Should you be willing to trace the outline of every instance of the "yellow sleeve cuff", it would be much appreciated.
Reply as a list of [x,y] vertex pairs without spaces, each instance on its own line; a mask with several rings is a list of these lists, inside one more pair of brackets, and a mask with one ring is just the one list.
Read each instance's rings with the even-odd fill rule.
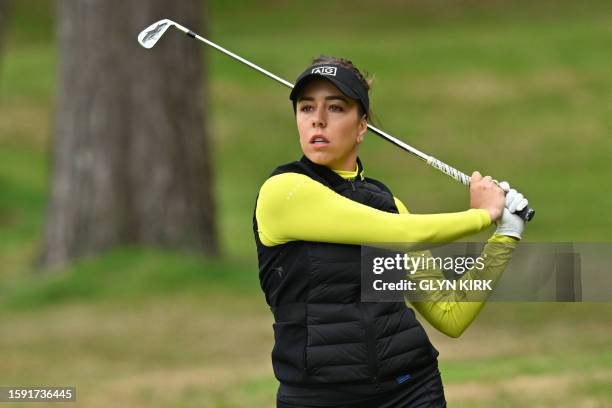
[[495,234],[489,238],[488,242],[505,243],[515,243],[520,241],[519,239],[514,237],[499,234]]

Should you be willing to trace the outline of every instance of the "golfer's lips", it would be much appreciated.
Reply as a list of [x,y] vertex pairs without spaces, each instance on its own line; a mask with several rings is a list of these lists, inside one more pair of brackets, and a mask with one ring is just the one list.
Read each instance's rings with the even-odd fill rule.
[[309,142],[311,145],[318,146],[325,146],[329,144],[330,143],[328,139],[322,135],[314,135],[310,138]]

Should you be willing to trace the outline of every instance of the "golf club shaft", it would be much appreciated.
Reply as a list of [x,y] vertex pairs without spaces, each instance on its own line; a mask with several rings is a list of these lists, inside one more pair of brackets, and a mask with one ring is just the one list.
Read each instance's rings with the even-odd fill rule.
[[[431,156],[424,153],[402,141],[370,124],[366,125],[372,132],[424,161],[429,165],[467,186],[470,186],[470,177],[464,173]],[[173,22],[173,26],[190,37],[199,40],[238,61],[292,89],[294,85],[274,74],[243,58],[211,41],[188,29],[178,24]],[[535,214],[535,210],[526,206],[523,210],[516,212],[524,221],[530,221]]]

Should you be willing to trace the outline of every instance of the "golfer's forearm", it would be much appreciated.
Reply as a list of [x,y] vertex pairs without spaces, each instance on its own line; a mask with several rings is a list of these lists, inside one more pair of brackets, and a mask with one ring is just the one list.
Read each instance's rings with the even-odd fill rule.
[[260,189],[257,205],[256,214],[259,238],[265,246],[272,246],[298,240],[348,244],[354,244],[390,242],[442,242],[453,241],[468,235],[476,233],[489,226],[491,222],[487,211],[474,209],[455,213],[421,215],[388,213],[353,201],[336,193],[330,189],[306,176],[295,173],[286,173],[269,178]]
[[[427,292],[428,300],[423,302],[412,302],[412,306],[434,327],[445,334],[452,337],[459,337],[473,321],[484,306],[486,300],[475,302],[460,301],[458,291],[438,291]],[[511,258],[513,251],[517,244],[518,240],[502,235],[494,235],[488,242],[481,255],[484,259],[484,267],[481,271],[473,268],[463,274],[461,280],[484,279],[491,280],[493,286],[501,276]],[[435,270],[431,271],[417,271],[410,277],[414,280],[429,279],[439,279],[443,277],[440,271]]]

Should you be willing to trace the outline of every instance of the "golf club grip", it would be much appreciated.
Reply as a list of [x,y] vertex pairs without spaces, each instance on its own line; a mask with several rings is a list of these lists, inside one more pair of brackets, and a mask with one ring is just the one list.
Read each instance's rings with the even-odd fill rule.
[[430,155],[426,162],[431,166],[446,174],[451,177],[465,185],[468,186],[470,185],[470,177],[464,173],[458,170],[453,167],[446,164],[437,159]]
[[[458,181],[467,186],[471,185],[470,184],[470,178],[464,173],[458,170],[453,167],[446,164],[437,159],[431,156],[427,160],[428,164]],[[535,210],[527,206],[521,210],[514,213],[522,218],[525,222],[529,222],[533,218],[535,214]]]
[[535,214],[535,210],[534,209],[527,206],[528,207],[526,207],[519,211],[515,212],[515,214],[522,218],[525,222],[529,222],[533,218]]

